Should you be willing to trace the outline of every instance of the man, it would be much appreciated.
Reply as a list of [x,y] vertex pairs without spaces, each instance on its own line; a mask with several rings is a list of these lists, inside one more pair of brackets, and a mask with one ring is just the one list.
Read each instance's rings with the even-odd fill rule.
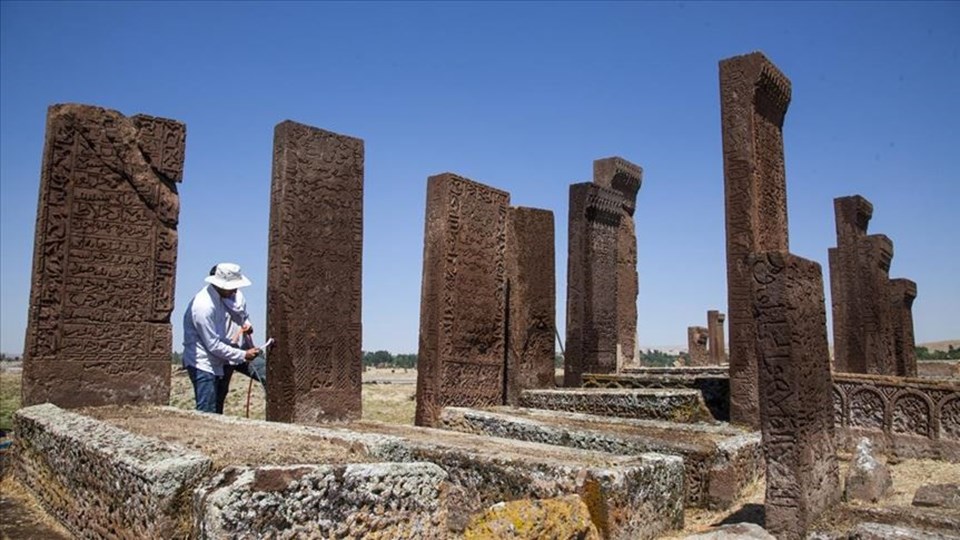
[[205,278],[207,285],[197,293],[188,305],[184,317],[184,343],[183,362],[194,388],[196,407],[199,411],[222,414],[224,402],[229,388],[229,378],[224,376],[224,367],[230,365],[240,365],[255,359],[260,353],[260,349],[253,347],[244,349],[233,343],[228,333],[231,313],[225,302],[231,305],[239,288],[248,286],[252,283],[242,274],[239,266],[233,263],[221,263],[216,266],[213,274]]
[[[254,346],[252,337],[253,327],[247,312],[245,298],[242,291],[238,289],[233,297],[221,299],[228,312],[227,333],[232,343],[244,349]],[[224,376],[228,386],[234,372],[240,373],[259,382],[266,391],[266,375],[265,356],[262,354],[252,361],[237,365],[224,365]],[[209,276],[215,276],[217,266],[210,269]]]

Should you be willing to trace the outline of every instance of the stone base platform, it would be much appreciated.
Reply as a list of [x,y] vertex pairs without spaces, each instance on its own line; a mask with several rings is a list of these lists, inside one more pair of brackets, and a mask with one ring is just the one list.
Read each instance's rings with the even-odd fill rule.
[[679,457],[652,453],[627,456],[423,428],[365,422],[331,427],[300,426],[211,415],[167,407],[103,407],[68,412],[49,404],[23,408],[15,414],[16,450],[10,467],[19,480],[37,494],[47,509],[81,538],[137,537],[164,538],[194,536],[202,538],[279,537],[284,530],[323,537],[456,538],[472,516],[497,503],[522,499],[540,500],[575,495],[583,500],[595,525],[605,538],[654,538],[683,524],[683,462]]
[[597,388],[565,388],[563,389],[547,389],[525,390],[521,393],[519,405],[525,408],[543,409],[626,418],[658,420],[689,423],[696,422],[715,422],[703,399],[700,391],[687,389],[619,389]]
[[706,376],[729,375],[729,365],[722,365],[720,366],[688,366],[666,367],[652,367],[624,366],[621,371],[621,374],[634,375],[692,375]]
[[576,413],[507,407],[494,407],[481,410],[463,408],[445,407],[439,419],[441,427],[456,431],[628,455],[636,455],[651,452],[679,455],[684,458],[686,498],[686,505],[716,509],[728,509],[747,487],[764,475],[765,468],[760,434],[728,425],[679,424],[670,422],[604,417]]
[[704,402],[715,419],[721,421],[729,421],[729,377],[726,369],[690,367],[686,368],[649,368],[643,371],[633,370],[619,374],[583,374],[582,386],[586,388],[622,388],[637,389],[641,388],[654,389],[695,389],[701,392]]

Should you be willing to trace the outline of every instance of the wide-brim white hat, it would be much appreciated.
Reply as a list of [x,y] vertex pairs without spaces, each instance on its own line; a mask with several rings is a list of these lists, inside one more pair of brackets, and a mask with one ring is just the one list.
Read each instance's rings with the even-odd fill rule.
[[205,278],[205,282],[209,283],[219,288],[227,290],[233,290],[251,285],[251,281],[242,274],[240,266],[233,263],[221,263],[216,266],[214,274]]

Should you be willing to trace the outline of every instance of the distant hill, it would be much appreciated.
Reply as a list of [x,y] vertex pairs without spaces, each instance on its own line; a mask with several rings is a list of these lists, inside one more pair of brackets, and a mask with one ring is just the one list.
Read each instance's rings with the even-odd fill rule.
[[941,351],[948,351],[951,345],[954,349],[960,348],[960,340],[946,340],[944,341],[939,341],[933,342],[921,343],[915,344],[919,347],[925,347],[929,350],[932,351],[936,350]]

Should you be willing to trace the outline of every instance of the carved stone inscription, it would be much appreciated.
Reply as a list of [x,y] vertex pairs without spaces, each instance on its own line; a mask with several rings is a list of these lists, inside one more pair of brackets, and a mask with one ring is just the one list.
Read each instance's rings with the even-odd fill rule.
[[752,255],[750,259],[753,285],[752,310],[756,318],[757,335],[756,350],[760,364],[759,375],[761,430],[767,466],[766,509],[766,529],[778,538],[792,539],[805,537],[806,529],[822,511],[840,499],[839,476],[834,445],[834,417],[832,380],[829,363],[822,276],[819,264],[782,252],[767,252]]
[[618,319],[617,257],[619,228],[622,216],[623,198],[619,192],[591,183],[571,184],[568,229],[567,315],[564,382],[567,387],[580,386],[582,373],[611,373],[617,371]]
[[637,361],[635,356],[637,329],[638,264],[635,222],[633,216],[635,211],[637,194],[642,184],[642,168],[622,158],[612,157],[593,161],[593,183],[619,192],[623,196],[622,213],[618,235],[617,258],[617,273],[618,365],[633,364]]
[[759,425],[757,393],[757,360],[755,356],[755,326],[750,308],[751,278],[747,260],[751,252],[788,249],[785,173],[782,130],[784,119],[791,97],[791,82],[760,52],[720,61],[720,84],[725,190],[725,208],[727,251],[728,308],[730,338],[731,421],[755,427]]
[[709,336],[708,329],[700,326],[688,327],[688,366],[701,366],[708,365],[709,361],[708,346]]
[[504,385],[506,288],[505,251],[509,194],[450,173],[428,178],[418,361],[416,426],[435,426],[443,406],[483,407],[503,404]]
[[908,279],[899,278],[890,281],[892,318],[894,326],[894,344],[896,363],[896,374],[905,377],[917,377],[917,362],[915,346],[914,329],[912,314],[912,306],[917,294],[916,283]]
[[511,206],[508,212],[506,240],[507,244],[506,259],[508,314],[507,326],[506,391],[506,404],[517,405],[522,391],[526,389],[549,388],[554,387],[555,323],[554,219],[551,211]]
[[166,404],[169,399],[171,341],[170,314],[173,308],[179,202],[176,183],[182,180],[186,127],[178,121],[142,115],[126,117],[116,111],[78,104],[51,105],[48,112],[36,231],[31,294],[25,345],[22,395],[24,406],[48,402],[64,407],[95,406],[111,404]]
[[828,252],[831,276],[831,293],[833,317],[834,351],[834,371],[866,373],[864,336],[861,304],[871,300],[863,297],[863,278],[858,246],[866,235],[869,223],[873,213],[873,205],[864,198],[858,195],[834,199],[835,221],[837,240],[837,248],[830,248]]
[[276,339],[268,364],[268,386],[266,414],[268,420],[310,424],[328,420],[359,419],[361,415],[361,283],[363,207],[364,144],[362,140],[284,120],[275,128],[271,199],[267,302],[267,333]]
[[716,310],[710,310],[708,313],[708,325],[709,353],[710,363],[714,365],[719,365],[726,362],[725,337],[724,323],[725,319],[725,315]]

